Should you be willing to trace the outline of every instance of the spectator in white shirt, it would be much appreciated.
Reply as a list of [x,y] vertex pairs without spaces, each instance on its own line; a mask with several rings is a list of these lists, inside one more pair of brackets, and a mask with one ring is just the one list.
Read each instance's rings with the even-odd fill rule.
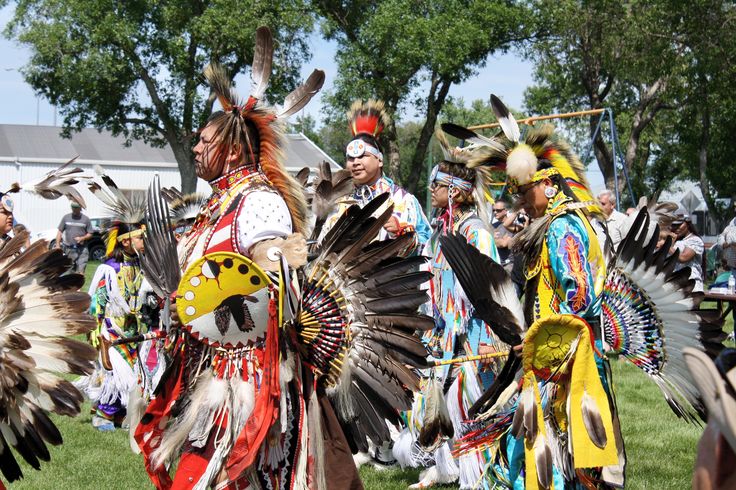
[[671,251],[679,250],[678,263],[674,269],[677,270],[687,267],[691,268],[690,279],[695,281],[695,285],[693,289],[693,296],[697,304],[702,301],[703,291],[703,271],[702,266],[704,250],[704,243],[698,234],[688,214],[678,212],[678,218],[672,222],[670,229],[677,240],[672,247]]
[[597,197],[601,207],[606,217],[606,226],[614,249],[625,238],[624,234],[623,225],[627,215],[616,210],[616,198],[613,192],[607,189],[600,192]]

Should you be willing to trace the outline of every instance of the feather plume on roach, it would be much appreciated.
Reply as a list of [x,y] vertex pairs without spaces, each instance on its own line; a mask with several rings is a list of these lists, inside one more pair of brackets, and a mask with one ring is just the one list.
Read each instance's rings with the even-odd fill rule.
[[354,101],[347,113],[347,117],[351,133],[354,137],[363,134],[365,134],[377,139],[386,127],[390,125],[391,120],[385,108],[384,102],[380,100],[370,99],[366,101],[358,100]]

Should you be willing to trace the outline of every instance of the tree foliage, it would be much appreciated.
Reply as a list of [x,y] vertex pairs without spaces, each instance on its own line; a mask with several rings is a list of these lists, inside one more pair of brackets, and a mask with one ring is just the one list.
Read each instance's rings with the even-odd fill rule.
[[[31,48],[31,60],[23,70],[26,81],[39,93],[60,108],[66,133],[91,126],[157,145],[169,144],[178,162],[184,191],[192,191],[196,183],[191,152],[192,133],[205,122],[212,110],[214,99],[203,87],[200,75],[205,65],[212,61],[222,62],[233,75],[242,72],[252,60],[255,29],[262,24],[271,27],[276,41],[275,71],[271,84],[271,95],[284,94],[296,85],[301,63],[307,58],[306,36],[312,27],[313,17],[301,0],[270,2],[237,0],[17,0],[15,13],[4,34]],[[9,2],[0,0],[2,6]]]
[[353,100],[372,97],[384,100],[395,122],[407,107],[415,109],[421,116],[421,129],[413,151],[406,155],[400,151],[396,123],[384,131],[390,146],[383,152],[389,156],[389,173],[398,179],[412,192],[417,190],[425,163],[426,152],[438,117],[446,101],[450,87],[477,73],[492,53],[506,49],[513,43],[527,38],[533,30],[525,7],[515,2],[497,0],[484,2],[461,0],[384,0],[379,2],[315,0],[314,5],[325,19],[324,30],[326,36],[337,41],[338,75],[328,100],[328,120],[340,119]]
[[[553,35],[529,46],[529,56],[535,63],[535,85],[526,91],[526,104],[533,112],[542,113],[609,107],[614,111],[626,167],[634,179],[635,192],[639,194],[657,194],[679,178],[690,178],[698,181],[711,211],[715,211],[715,197],[736,195],[729,157],[733,158],[733,145],[727,142],[734,126],[728,110],[735,105],[732,91],[736,17],[733,2],[719,0],[677,1],[667,0],[618,2],[607,0],[580,1],[572,0],[540,0],[535,3],[537,11],[546,18]],[[608,186],[622,186],[623,182],[614,183],[611,148],[603,138],[597,138],[594,145],[596,158]],[[592,137],[597,119],[591,118],[587,124],[587,138]]]

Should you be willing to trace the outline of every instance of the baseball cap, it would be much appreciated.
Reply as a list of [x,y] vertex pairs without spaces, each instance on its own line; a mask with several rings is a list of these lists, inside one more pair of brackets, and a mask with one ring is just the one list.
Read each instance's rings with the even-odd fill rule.
[[81,208],[81,205],[78,203],[74,201],[71,201],[70,206],[71,204],[71,208],[73,208],[77,209]]

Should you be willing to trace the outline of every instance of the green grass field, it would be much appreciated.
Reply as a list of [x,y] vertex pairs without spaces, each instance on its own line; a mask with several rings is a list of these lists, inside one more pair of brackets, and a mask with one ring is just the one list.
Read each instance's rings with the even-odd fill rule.
[[[628,459],[627,474],[627,489],[689,489],[696,447],[702,428],[684,423],[672,413],[655,386],[643,373],[623,362],[613,362],[613,375]],[[11,487],[17,489],[48,489],[52,488],[87,489],[135,489],[153,488],[145,473],[141,456],[131,453],[126,431],[119,430],[113,433],[101,433],[92,428],[89,404],[85,404],[82,414],[74,419],[54,417],[64,437],[64,445],[51,449],[51,462],[43,464],[40,472],[24,466],[25,478]],[[417,481],[418,470],[405,471],[395,470],[380,472],[364,467],[361,472],[366,488],[380,490],[402,489]],[[88,278],[95,267],[90,263]],[[733,323],[729,317],[728,328],[733,329]]]

